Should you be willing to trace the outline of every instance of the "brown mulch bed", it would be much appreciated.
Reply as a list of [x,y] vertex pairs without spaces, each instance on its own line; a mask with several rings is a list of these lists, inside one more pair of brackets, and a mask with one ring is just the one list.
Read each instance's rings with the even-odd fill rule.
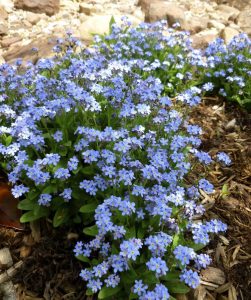
[[[211,286],[204,286],[199,299],[232,300],[236,299],[245,300],[251,299],[251,115],[231,104],[227,104],[216,98],[208,98],[193,113],[194,122],[201,125],[204,129],[202,150],[209,151],[213,156],[220,151],[224,151],[230,155],[233,162],[230,167],[217,167],[209,172],[209,180],[217,187],[214,196],[206,198],[207,213],[208,217],[218,217],[228,224],[228,230],[225,236],[217,237],[209,246],[207,250],[213,258],[213,266],[224,271],[226,278],[226,282],[216,290]],[[4,247],[10,248],[14,263],[22,260],[23,264],[18,270],[13,281],[18,292],[20,300],[57,300],[62,299],[73,300],[88,299],[84,294],[84,283],[77,277],[82,266],[72,255],[72,250],[78,237],[76,230],[69,231],[53,230],[49,223],[39,227],[33,223],[31,232],[20,232],[10,229],[0,228],[0,249]],[[223,184],[225,188],[222,192]],[[188,300],[192,299],[189,295]]]
[[[229,154],[232,160],[232,165],[229,167],[216,168],[210,171],[208,178],[216,187],[216,192],[214,196],[208,199],[208,207],[211,208],[207,213],[212,217],[217,217],[224,221],[228,226],[228,230],[225,236],[210,244],[211,251],[210,252],[213,259],[213,264],[224,271],[226,278],[225,288],[219,289],[219,294],[212,290],[210,292],[213,299],[229,300],[236,299],[246,300],[251,299],[251,115],[237,107],[228,103],[224,103],[220,99],[212,97],[204,100],[202,104],[197,108],[193,115],[195,123],[200,124],[204,131],[202,148],[213,156],[219,151],[223,151]],[[221,190],[224,185],[225,189]]]

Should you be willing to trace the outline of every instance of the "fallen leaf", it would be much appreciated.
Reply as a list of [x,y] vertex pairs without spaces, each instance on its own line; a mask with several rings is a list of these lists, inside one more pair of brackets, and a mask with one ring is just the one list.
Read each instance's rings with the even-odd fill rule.
[[14,196],[12,195],[10,186],[6,183],[0,183],[0,226],[8,227],[20,230],[24,229],[23,225],[19,222],[21,216],[21,212],[17,207],[18,203],[18,199],[14,198]]

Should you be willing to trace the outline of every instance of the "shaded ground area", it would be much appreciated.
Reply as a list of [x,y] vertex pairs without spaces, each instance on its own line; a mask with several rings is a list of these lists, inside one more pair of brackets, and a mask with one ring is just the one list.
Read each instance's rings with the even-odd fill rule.
[[[204,198],[208,217],[218,217],[228,224],[229,229],[226,235],[218,237],[210,244],[207,250],[213,258],[213,266],[222,269],[226,276],[226,283],[217,289],[209,286],[205,287],[210,297],[201,299],[231,300],[237,298],[243,300],[251,299],[251,160],[251,116],[230,104],[226,105],[220,99],[212,97],[204,100],[202,104],[194,111],[192,120],[203,127],[204,131],[202,148],[213,156],[220,151],[225,151],[231,156],[233,163],[230,167],[211,169],[208,179],[216,186],[216,193],[211,197]],[[14,263],[23,259],[23,265],[18,271],[13,280],[18,290],[20,300],[37,300],[41,299],[52,300],[65,299],[69,300],[88,299],[84,294],[84,283],[77,277],[82,266],[72,255],[72,250],[78,236],[74,231],[54,231],[49,224],[42,224],[42,232],[38,226],[32,226],[32,232],[16,232],[11,229],[0,228],[0,249],[5,246],[10,248]],[[195,170],[201,174],[207,170]],[[192,300],[190,295],[187,299]]]
[[[213,217],[218,217],[228,224],[228,230],[226,235],[210,245],[210,248],[214,247],[213,255],[214,265],[220,268],[224,271],[227,278],[227,284],[232,285],[236,288],[238,299],[246,300],[251,298],[251,115],[228,103],[227,105],[217,98],[205,99],[203,104],[194,112],[194,121],[202,126],[204,131],[203,140],[203,149],[213,155],[220,151],[224,151],[230,155],[233,162],[230,167],[216,169],[211,171],[208,178],[216,186],[216,193],[213,197],[208,199],[208,206],[212,207],[207,213]],[[219,299],[232,299],[227,286],[226,290],[223,294],[226,298]],[[217,293],[211,292],[215,297]]]

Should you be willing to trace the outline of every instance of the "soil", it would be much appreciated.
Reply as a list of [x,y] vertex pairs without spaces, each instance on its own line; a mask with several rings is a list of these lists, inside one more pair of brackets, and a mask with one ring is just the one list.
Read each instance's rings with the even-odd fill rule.
[[[233,294],[237,293],[237,299],[244,300],[251,300],[251,159],[251,115],[230,103],[226,103],[216,97],[203,99],[203,103],[192,113],[194,123],[200,124],[204,130],[202,149],[208,151],[213,156],[220,151],[225,151],[231,156],[233,163],[228,167],[216,167],[210,171],[208,179],[216,186],[216,193],[207,199],[207,216],[219,218],[228,224],[228,230],[225,236],[216,237],[207,250],[213,258],[213,266],[219,268],[224,271],[226,278],[226,286],[219,293],[206,287],[210,299],[230,300],[235,298]],[[92,299],[85,296],[85,290],[83,281],[79,279],[78,275],[81,269],[81,263],[73,257],[72,250],[79,234],[78,229],[64,230],[54,230],[50,223],[38,224],[34,223],[27,231],[18,232],[12,229],[0,228],[0,249],[6,246],[10,249],[14,263],[22,260],[23,264],[12,279],[18,292],[20,300],[55,300],[64,299],[73,300]],[[224,184],[225,190],[221,191]]]

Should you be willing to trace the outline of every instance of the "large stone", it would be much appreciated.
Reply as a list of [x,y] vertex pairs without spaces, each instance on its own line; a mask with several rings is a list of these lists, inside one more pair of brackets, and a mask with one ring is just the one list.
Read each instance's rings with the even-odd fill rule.
[[224,40],[226,44],[230,44],[229,43],[235,36],[239,34],[239,31],[235,29],[230,27],[226,27],[226,28],[222,30],[221,35],[221,36]]
[[142,10],[145,12],[149,11],[150,4],[154,4],[160,2],[160,0],[139,0],[138,3],[139,6],[141,6]]
[[5,8],[1,5],[0,6],[0,19],[4,20],[8,19],[8,14]]
[[210,20],[208,23],[208,27],[210,28],[214,28],[218,30],[223,30],[225,27],[225,25],[219,22],[214,20]]
[[2,36],[7,35],[8,31],[8,26],[6,21],[2,20],[0,20],[0,36]]
[[[52,56],[53,54],[52,48],[56,45],[56,40],[55,36],[50,38],[42,38],[35,40],[31,42],[28,45],[17,47],[18,46],[12,47],[7,52],[3,54],[5,61],[11,64],[15,62],[18,58],[21,58],[24,62],[31,61],[32,63],[36,63],[38,59]],[[38,49],[38,51],[33,51],[34,47]]]
[[0,55],[0,65],[4,64],[5,63],[5,59]]
[[7,13],[11,13],[13,10],[14,5],[13,0],[0,0],[0,5],[4,8]]
[[[92,40],[93,36],[93,34],[104,34],[109,32],[109,25],[112,15],[94,15],[92,16],[91,16],[85,21],[81,24],[79,30],[80,36],[83,40],[88,41]],[[137,25],[142,21],[132,16],[128,16],[128,18],[132,23],[133,25]],[[122,15],[115,15],[113,16],[117,24],[121,24],[122,23],[121,19]]]
[[183,24],[185,20],[185,16],[184,11],[181,7],[174,3],[170,3],[159,1],[161,2],[156,2],[149,4],[149,8],[146,12],[145,20],[148,22],[154,22],[159,20],[166,19],[167,20],[169,25],[173,25],[173,24],[178,22]]
[[79,12],[81,13],[85,13],[83,14],[89,15],[93,12],[95,12],[95,7],[92,5],[87,3],[83,3],[79,5]]
[[12,37],[6,37],[2,39],[0,43],[3,48],[9,47],[10,46],[22,40],[22,37],[18,36],[14,37],[14,36]]
[[226,5],[222,4],[217,7],[217,10],[221,17],[222,17],[227,20],[236,20],[236,19],[238,16],[240,12],[239,10],[233,7]]
[[207,29],[200,32],[196,34],[191,36],[192,40],[192,46],[195,48],[203,48],[207,47],[209,43],[213,42],[219,35],[219,33],[217,29],[213,28],[211,29]]
[[238,17],[237,22],[238,26],[245,32],[250,35],[251,35],[251,6],[248,6],[246,10],[241,12]]
[[240,10],[241,11],[245,10],[246,7],[250,4],[250,0],[217,0],[217,3],[220,4],[226,4],[227,1],[227,4],[232,6]]
[[31,12],[27,12],[26,15],[26,20],[33,25],[37,24],[41,19],[43,15],[40,15],[36,13]]
[[200,17],[190,15],[192,16],[186,16],[183,22],[182,20],[180,26],[181,24],[182,29],[186,30],[192,33],[197,33],[207,28],[209,20],[208,17],[204,16]]
[[15,8],[30,11],[36,13],[44,13],[50,16],[54,15],[56,13],[59,11],[60,5],[59,0],[15,0],[14,4],[15,6]]

